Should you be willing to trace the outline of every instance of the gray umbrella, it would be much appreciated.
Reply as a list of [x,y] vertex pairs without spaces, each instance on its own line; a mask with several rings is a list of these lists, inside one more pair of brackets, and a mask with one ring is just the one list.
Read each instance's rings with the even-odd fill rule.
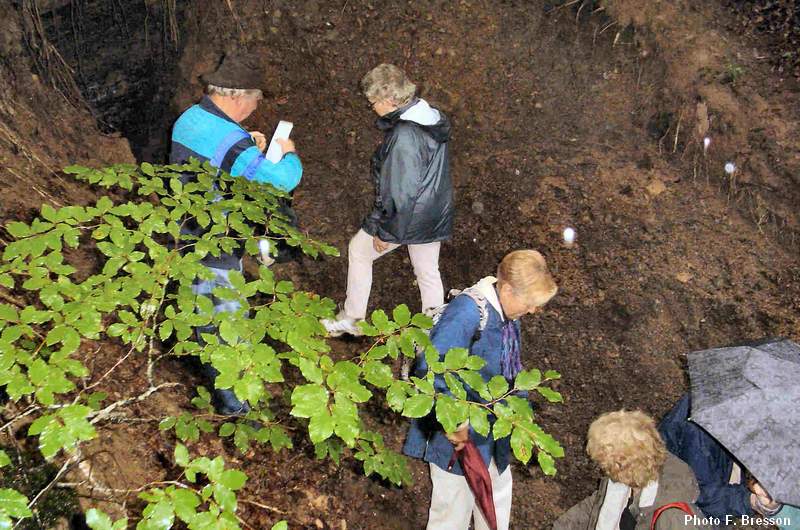
[[692,407],[690,419],[704,428],[744,465],[775,499],[786,504],[800,505],[800,376],[800,346],[788,339],[758,344],[706,350],[692,353],[688,355]]

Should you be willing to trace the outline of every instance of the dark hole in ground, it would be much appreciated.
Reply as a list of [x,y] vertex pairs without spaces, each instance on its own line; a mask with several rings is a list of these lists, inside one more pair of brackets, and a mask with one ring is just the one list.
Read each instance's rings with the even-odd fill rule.
[[[5,470],[0,477],[0,487],[15,489],[28,497],[32,498],[48,486],[56,476],[58,469],[54,464],[45,461],[39,451],[9,446],[0,448],[8,454],[13,465]],[[36,512],[33,517],[21,520],[15,528],[22,530],[36,530],[55,527],[57,522],[69,520],[69,528],[81,529],[86,527],[78,522],[82,519],[80,512],[76,494],[74,490],[55,486],[51,488],[43,495],[38,503]]]
[[77,84],[95,116],[102,131],[106,133],[118,133],[127,138],[137,161],[165,162],[171,125],[177,115],[169,108],[178,75],[178,62],[181,52],[180,28],[188,2],[144,2],[137,0],[75,0],[51,2],[39,11],[48,37],[74,71]]

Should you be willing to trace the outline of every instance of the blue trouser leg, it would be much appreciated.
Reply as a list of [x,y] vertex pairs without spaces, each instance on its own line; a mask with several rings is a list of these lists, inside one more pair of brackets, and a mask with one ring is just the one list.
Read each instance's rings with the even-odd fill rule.
[[[237,311],[242,307],[238,300],[225,300],[213,295],[214,288],[219,287],[234,289],[228,278],[229,269],[207,268],[216,276],[210,280],[196,279],[192,288],[195,294],[206,296],[212,300],[215,314],[228,312],[232,313]],[[214,398],[214,406],[219,413],[226,415],[249,412],[250,408],[249,404],[238,399],[233,390],[213,388],[213,383],[219,373],[209,362],[203,365],[203,373],[212,383],[212,387]],[[220,342],[224,342],[218,333],[217,327],[213,324],[195,328],[196,339],[200,345],[204,344],[202,334],[215,333],[219,338]],[[241,272],[242,265],[240,260],[239,271]]]

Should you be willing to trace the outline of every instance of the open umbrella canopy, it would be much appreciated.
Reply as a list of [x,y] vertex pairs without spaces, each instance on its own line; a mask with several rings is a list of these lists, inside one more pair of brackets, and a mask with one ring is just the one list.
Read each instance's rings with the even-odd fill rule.
[[702,427],[717,440],[751,472],[774,499],[787,504],[800,505],[800,409],[797,405],[800,401],[800,346],[790,340],[778,340],[764,343],[707,350],[691,353],[688,357],[692,407],[690,419]]

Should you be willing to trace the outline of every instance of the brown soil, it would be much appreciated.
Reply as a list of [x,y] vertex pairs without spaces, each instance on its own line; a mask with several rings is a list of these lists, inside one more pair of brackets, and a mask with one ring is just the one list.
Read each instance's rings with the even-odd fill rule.
[[[793,79],[781,78],[762,57],[762,40],[745,33],[720,2],[607,0],[598,6],[586,1],[560,7],[542,2],[439,1],[427,3],[348,1],[236,1],[232,12],[221,2],[194,2],[181,35],[183,50],[171,113],[176,114],[201,94],[197,76],[212,68],[223,50],[244,41],[262,53],[269,68],[269,97],[247,124],[268,132],[281,117],[291,119],[306,175],[294,199],[304,228],[343,251],[373,197],[367,162],[379,135],[358,91],[357,81],[372,66],[383,61],[403,65],[421,85],[421,93],[448,113],[454,122],[453,165],[459,211],[454,239],[443,247],[441,265],[447,287],[463,287],[490,272],[509,249],[531,247],[545,252],[561,291],[542,315],[524,321],[527,366],[558,370],[564,377],[558,386],[566,401],[563,406],[541,406],[538,422],[561,441],[567,453],[555,478],[546,478],[537,467],[516,464],[513,528],[547,528],[561,512],[591,492],[599,475],[583,452],[587,425],[599,413],[623,407],[661,416],[685,390],[685,352],[769,336],[799,337],[800,281],[797,264],[798,198],[798,86]],[[338,465],[316,459],[300,428],[294,433],[295,450],[276,454],[263,448],[242,457],[231,445],[206,437],[191,447],[194,453],[222,454],[250,476],[244,496],[273,509],[241,504],[241,517],[256,529],[286,517],[292,528],[404,529],[424,527],[430,489],[424,465],[411,461],[415,484],[402,490],[363,476],[351,458]],[[172,435],[159,433],[155,422],[115,426],[89,448],[104,481],[116,488],[134,488],[171,475]],[[407,255],[400,250],[376,263],[372,307],[419,304]],[[303,287],[342,301],[347,260],[330,259],[278,266],[277,271]],[[187,387],[137,405],[134,416],[153,419],[187,407],[193,380]],[[379,428],[392,448],[400,448],[407,423],[403,419],[375,406],[364,420]],[[95,133],[68,140],[71,149],[48,161],[52,165],[109,158],[81,150],[86,142],[108,142]],[[42,199],[29,193],[3,199],[3,218],[27,217]],[[141,359],[127,365],[114,383],[120,391],[142,387]],[[162,368],[162,380],[188,379],[186,368],[176,363]],[[565,225],[578,229],[578,246],[568,250],[559,243]],[[71,184],[58,197],[81,201],[88,193]],[[35,123],[46,123],[43,115],[19,98],[14,103],[30,112]],[[364,346],[364,342],[334,342],[343,355]],[[58,117],[53,130],[76,131],[71,118]],[[97,364],[112,365],[117,350],[99,353]],[[7,161],[25,162],[24,153],[1,152]],[[54,180],[40,172],[31,181],[46,186]],[[732,178],[721,169],[730,160],[739,168]],[[713,143],[704,154],[701,139],[708,134]],[[6,186],[19,191],[19,184],[5,179]]]

